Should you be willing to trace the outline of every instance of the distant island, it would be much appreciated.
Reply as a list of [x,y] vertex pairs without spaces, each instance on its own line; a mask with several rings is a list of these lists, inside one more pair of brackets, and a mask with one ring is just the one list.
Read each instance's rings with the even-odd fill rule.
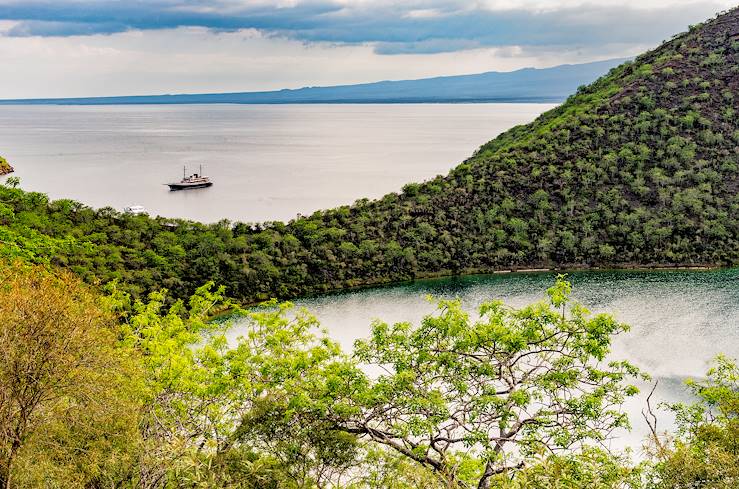
[[200,104],[226,103],[235,104],[297,104],[320,103],[463,103],[486,102],[531,103],[554,103],[563,101],[580,86],[589,84],[626,60],[622,58],[581,64],[568,64],[544,69],[526,68],[510,72],[489,72],[477,74],[437,77],[413,80],[383,81],[361,84],[254,92],[93,97],[0,100],[0,105],[71,105]]
[[0,157],[0,175],[4,175],[12,173],[14,169],[6,160],[6,159],[1,156]]

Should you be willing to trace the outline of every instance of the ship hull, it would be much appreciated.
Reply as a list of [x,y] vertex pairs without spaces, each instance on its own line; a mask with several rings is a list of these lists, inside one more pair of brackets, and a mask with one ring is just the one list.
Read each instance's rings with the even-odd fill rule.
[[173,183],[167,184],[171,191],[184,190],[191,189],[204,188],[212,186],[214,184],[211,182],[205,182],[201,183]]

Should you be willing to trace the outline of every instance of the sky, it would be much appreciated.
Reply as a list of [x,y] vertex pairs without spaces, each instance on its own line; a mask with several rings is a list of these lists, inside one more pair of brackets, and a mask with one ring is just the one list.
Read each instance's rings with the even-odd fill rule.
[[551,66],[633,56],[710,17],[737,4],[737,0],[625,0],[620,1],[536,0],[201,0],[0,0],[0,98],[53,97],[246,91],[357,83],[389,79],[406,79]]

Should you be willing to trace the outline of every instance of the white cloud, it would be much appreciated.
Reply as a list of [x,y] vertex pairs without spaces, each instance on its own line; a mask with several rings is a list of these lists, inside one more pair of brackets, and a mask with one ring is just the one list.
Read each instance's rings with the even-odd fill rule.
[[489,48],[433,54],[379,55],[371,45],[336,45],[325,43],[303,43],[298,41],[266,37],[253,30],[228,33],[214,33],[203,29],[182,28],[174,30],[131,32],[109,35],[57,38],[0,38],[0,58],[5,66],[13,66],[0,79],[1,98],[47,97],[266,90],[307,86],[357,83],[385,79],[413,78],[494,70],[507,71],[528,66],[545,66],[578,61],[578,54],[561,52],[558,56],[527,54],[516,48],[516,56],[511,56],[511,48]]
[[411,18],[429,18],[442,16],[443,12],[438,9],[431,8],[429,9],[418,9],[410,10],[404,14],[404,17]]
[[[90,11],[103,33],[112,24],[110,34],[14,37],[2,36],[20,27],[25,6],[13,0],[0,0],[0,62],[5,67],[0,82],[0,98],[83,96],[265,90],[493,71],[506,71],[530,66],[543,67],[635,55],[732,2],[722,0],[699,5],[689,0],[625,0],[615,9],[615,2],[592,3],[573,0],[442,0],[394,2],[386,0],[352,0],[322,1],[266,1],[214,0],[197,3],[174,0],[166,2],[196,15],[195,19],[177,17],[166,22],[189,26],[162,28],[155,23],[133,30],[117,17],[121,12]],[[250,28],[217,29],[231,21],[229,15],[243,12],[244,8],[269,12]],[[547,32],[526,32],[528,18],[550,28]],[[3,20],[4,4],[17,6],[14,20]],[[69,14],[76,21],[88,14],[77,2],[78,11]],[[302,27],[289,30],[293,18]],[[86,5],[101,5],[99,0],[87,0]],[[662,9],[643,15],[645,9]],[[147,4],[131,2],[132,8]],[[305,11],[314,17],[300,17]],[[614,23],[613,30],[602,27]],[[620,11],[624,17],[613,20]],[[509,12],[497,17],[496,11]]]

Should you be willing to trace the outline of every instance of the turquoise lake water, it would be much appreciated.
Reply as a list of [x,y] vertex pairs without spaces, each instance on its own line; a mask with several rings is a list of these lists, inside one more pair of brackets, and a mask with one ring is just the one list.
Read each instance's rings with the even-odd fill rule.
[[[607,312],[631,326],[630,332],[615,337],[612,358],[629,360],[651,375],[658,383],[655,399],[672,402],[690,399],[683,383],[686,378],[703,376],[712,358],[721,353],[739,359],[739,269],[709,271],[605,271],[575,272],[568,275],[573,285],[573,296],[594,312]],[[423,316],[434,312],[434,306],[425,299],[428,294],[438,298],[460,298],[472,315],[482,301],[498,298],[513,306],[520,306],[545,298],[545,291],[554,281],[555,273],[516,273],[511,274],[482,275],[417,281],[412,283],[347,292],[297,300],[295,305],[303,306],[316,315],[332,337],[340,342],[346,351],[350,351],[354,341],[367,335],[373,318],[390,323],[408,321],[418,325]],[[612,442],[615,447],[631,446],[638,450],[647,432],[647,427],[640,414],[646,400],[644,394],[628,401],[624,408],[629,413],[634,429],[629,433],[622,433]],[[660,415],[660,429],[666,429],[673,425],[667,412]],[[643,391],[651,389],[651,384],[637,383]]]

